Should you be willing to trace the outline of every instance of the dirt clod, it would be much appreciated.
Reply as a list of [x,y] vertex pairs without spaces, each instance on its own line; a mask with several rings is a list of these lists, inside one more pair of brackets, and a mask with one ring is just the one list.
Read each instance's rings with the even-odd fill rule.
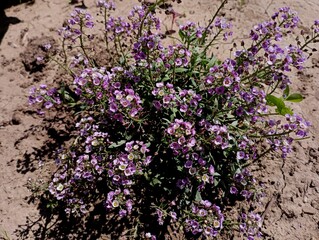
[[15,112],[12,117],[12,120],[11,121],[13,125],[17,125],[21,124],[22,121],[19,113]]
[[304,214],[307,214],[312,215],[316,214],[317,210],[316,212],[316,209],[308,205],[307,205],[303,207],[302,210]]

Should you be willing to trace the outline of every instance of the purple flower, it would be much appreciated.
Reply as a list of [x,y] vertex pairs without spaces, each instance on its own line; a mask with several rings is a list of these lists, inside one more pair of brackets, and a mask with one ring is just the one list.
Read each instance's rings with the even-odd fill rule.
[[209,168],[209,173],[210,175],[214,175],[215,171],[214,166],[210,165]]
[[44,104],[45,108],[48,109],[52,107],[53,105],[54,104],[50,101],[46,101]]
[[239,160],[240,160],[244,159],[246,154],[244,154],[246,153],[242,151],[238,151],[236,155],[236,159]]
[[153,106],[158,110],[160,110],[162,105],[161,104],[160,102],[156,100],[157,101],[153,101]]
[[231,186],[230,189],[230,193],[233,194],[237,194],[238,192],[237,188],[233,186]]
[[85,26],[88,28],[93,28],[94,27],[94,23],[90,21],[86,22],[85,21]]
[[193,163],[193,162],[189,160],[187,161],[186,162],[184,165],[185,168],[191,168]]
[[225,91],[225,87],[223,86],[219,86],[221,87],[217,87],[215,90],[217,95],[218,94],[220,95],[223,94]]
[[126,216],[127,215],[127,211],[125,209],[121,209],[119,212],[119,216],[122,218]]
[[180,58],[176,58],[175,61],[176,66],[181,66],[183,63],[182,59]]
[[223,141],[223,140],[222,136],[218,135],[215,137],[214,144],[217,145],[221,145]]

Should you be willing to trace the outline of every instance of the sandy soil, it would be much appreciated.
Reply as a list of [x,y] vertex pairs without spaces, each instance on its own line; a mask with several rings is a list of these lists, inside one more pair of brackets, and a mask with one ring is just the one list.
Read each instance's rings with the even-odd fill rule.
[[[56,29],[60,27],[74,7],[68,4],[68,0],[35,0],[35,2],[23,3],[1,0],[0,7],[0,139],[0,239],[7,236],[11,239],[47,239],[45,234],[51,226],[43,212],[39,210],[38,201],[30,198],[29,187],[37,187],[30,182],[41,182],[41,178],[45,177],[50,165],[45,163],[49,145],[51,150],[55,148],[54,142],[64,137],[63,126],[57,132],[53,128],[49,118],[45,120],[40,118],[28,107],[27,98],[29,89],[33,84],[46,83],[51,84],[55,82],[57,77],[57,68],[52,64],[40,68],[34,67],[33,59],[41,52],[40,45],[57,38]],[[301,239],[302,240],[319,239],[319,97],[319,53],[315,53],[309,60],[306,68],[303,74],[294,73],[295,90],[300,92],[307,98],[297,107],[297,111],[312,122],[311,138],[295,145],[295,152],[285,161],[270,157],[266,159],[257,170],[262,180],[266,182],[268,189],[265,201],[266,207],[263,233],[266,239],[287,240]],[[247,37],[248,31],[254,24],[266,20],[278,7],[289,6],[298,12],[302,21],[301,26],[306,29],[314,19],[318,18],[319,4],[318,0],[230,0],[224,11],[227,18],[233,21],[235,41]],[[216,0],[183,0],[176,10],[188,19],[196,21],[203,21],[209,17],[219,5],[220,1]],[[116,1],[119,15],[124,15],[137,1],[130,0]],[[95,11],[95,0],[84,0],[89,10]],[[228,51],[222,52],[230,45],[223,45],[218,51],[225,57]],[[67,239],[67,236],[59,236],[59,239]],[[181,22],[186,19],[176,19]]]

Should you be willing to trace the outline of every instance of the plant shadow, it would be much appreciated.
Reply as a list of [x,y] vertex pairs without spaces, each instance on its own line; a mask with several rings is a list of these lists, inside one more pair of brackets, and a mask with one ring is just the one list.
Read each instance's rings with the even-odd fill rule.
[[40,218],[33,220],[27,218],[26,224],[19,226],[15,233],[18,239],[22,240],[31,238],[36,240],[49,239],[54,239],[58,240],[67,239],[81,239],[85,240],[106,239],[120,239],[121,235],[127,228],[128,222],[123,220],[121,221],[116,221],[112,218],[107,218],[106,210],[102,203],[97,204],[87,217],[85,221],[79,221],[79,219],[67,217],[63,210],[56,212],[50,211],[46,205],[48,202],[43,198],[39,206]]
[[[30,204],[37,204],[38,214],[37,218],[33,217],[27,217],[25,224],[19,225],[14,234],[17,239],[74,239],[101,239],[120,239],[123,232],[127,232],[130,227],[129,221],[124,219],[115,219],[111,214],[107,213],[103,201],[97,202],[87,215],[83,218],[78,218],[67,216],[62,205],[56,205],[48,191],[37,194],[32,194],[25,200]],[[21,174],[25,174],[37,171],[39,162],[48,160],[49,165],[55,165],[49,162],[56,157],[55,152],[68,141],[74,137],[72,133],[75,129],[68,127],[72,125],[68,123],[68,117],[62,114],[57,114],[44,120],[44,126],[31,126],[30,129],[26,130],[24,136],[16,141],[15,146],[18,147],[21,142],[26,140],[33,135],[38,135],[41,131],[47,138],[40,147],[33,147],[31,152],[26,152],[18,160],[11,160],[16,162],[16,171]],[[44,169],[44,175],[51,177],[53,167],[49,170]],[[57,125],[55,124],[62,121],[64,124]],[[28,113],[33,115],[33,112]]]

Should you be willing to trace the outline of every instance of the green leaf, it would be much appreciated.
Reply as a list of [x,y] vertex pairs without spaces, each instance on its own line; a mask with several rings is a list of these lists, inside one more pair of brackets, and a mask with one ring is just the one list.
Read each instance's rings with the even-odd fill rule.
[[192,78],[191,77],[191,82],[194,87],[197,87],[197,85],[194,79]]
[[301,102],[303,100],[303,96],[301,94],[297,93],[294,93],[290,95],[284,100],[288,101],[293,102]]
[[267,104],[267,105],[274,106],[276,106],[279,110],[285,107],[285,104],[283,100],[272,95],[268,95],[266,96]]
[[288,107],[285,107],[281,109],[280,108],[279,112],[281,115],[285,115],[288,114],[293,115],[293,113],[292,109]]
[[212,57],[212,58],[207,65],[208,68],[212,67],[218,64],[218,59],[214,57]]
[[162,183],[159,179],[155,178],[153,178],[151,184],[152,186],[159,185]]
[[166,75],[162,78],[162,82],[163,80],[164,82],[171,79],[170,76]]
[[219,184],[220,180],[215,178],[214,179],[214,185],[215,187]]
[[109,147],[110,148],[115,148],[120,146],[126,143],[128,141],[126,140],[122,140],[111,144]]
[[283,94],[283,98],[285,99],[289,96],[290,90],[289,86],[287,86],[284,91]]
[[175,73],[183,73],[188,71],[188,69],[186,68],[176,68],[175,71]]
[[185,35],[183,31],[181,30],[180,29],[178,33],[182,41],[184,41]]
[[200,191],[198,191],[196,192],[195,201],[196,201],[200,202],[202,199]]

